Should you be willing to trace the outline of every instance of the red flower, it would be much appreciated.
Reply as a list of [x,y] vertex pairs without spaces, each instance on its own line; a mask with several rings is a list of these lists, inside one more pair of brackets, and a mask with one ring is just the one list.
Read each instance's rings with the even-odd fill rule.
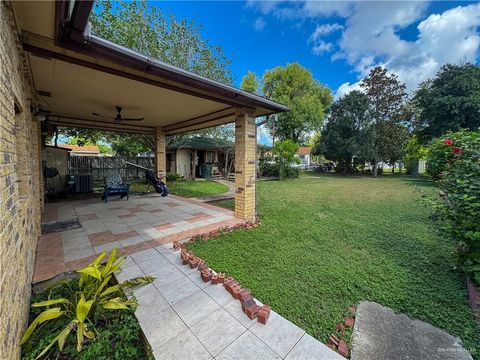
[[452,154],[461,154],[463,153],[463,149],[458,147],[454,147],[452,152],[454,153]]
[[446,138],[443,142],[444,145],[453,145],[454,141],[453,143],[453,140],[447,138],[447,140]]

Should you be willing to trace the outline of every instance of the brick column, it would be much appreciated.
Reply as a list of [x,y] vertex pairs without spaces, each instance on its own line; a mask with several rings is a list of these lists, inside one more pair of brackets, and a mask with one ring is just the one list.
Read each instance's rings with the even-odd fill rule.
[[160,128],[156,128],[155,142],[156,146],[155,151],[155,168],[156,176],[164,182],[166,182],[166,139],[165,134]]
[[236,191],[235,200],[235,216],[248,221],[254,221],[256,214],[255,194],[256,188],[256,133],[255,118],[253,114],[243,109],[239,109],[236,113],[235,124],[235,187]]

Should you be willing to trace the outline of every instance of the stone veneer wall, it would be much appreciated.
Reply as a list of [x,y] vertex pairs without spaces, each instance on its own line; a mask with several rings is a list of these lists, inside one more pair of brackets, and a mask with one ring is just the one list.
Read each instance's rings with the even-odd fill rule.
[[36,246],[40,231],[40,221],[42,201],[40,126],[38,122],[33,120],[31,114],[32,89],[25,61],[9,3],[2,1],[0,5],[0,359],[16,359],[20,357],[20,339],[27,324]]

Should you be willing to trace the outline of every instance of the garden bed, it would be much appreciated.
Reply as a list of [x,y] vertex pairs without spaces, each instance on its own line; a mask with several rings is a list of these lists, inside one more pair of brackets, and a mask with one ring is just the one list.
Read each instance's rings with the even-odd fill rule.
[[[90,326],[96,334],[95,339],[85,341],[81,352],[76,351],[77,340],[74,332],[67,337],[63,351],[60,352],[56,343],[42,359],[54,359],[63,360],[72,359],[79,360],[100,359],[104,360],[117,359],[121,360],[154,359],[133,310],[109,310],[98,308]],[[34,360],[42,351],[71,320],[67,317],[61,317],[51,321],[46,322],[37,327],[30,338],[24,345],[22,349],[22,360]],[[40,293],[32,295],[32,303],[58,298],[64,298],[68,297],[67,285],[55,288],[50,291],[48,286],[44,287],[40,284],[39,288],[43,288]],[[43,311],[45,307],[30,307],[29,323]],[[78,282],[78,276],[64,280],[75,290]],[[121,290],[115,295],[126,301],[125,296]]]

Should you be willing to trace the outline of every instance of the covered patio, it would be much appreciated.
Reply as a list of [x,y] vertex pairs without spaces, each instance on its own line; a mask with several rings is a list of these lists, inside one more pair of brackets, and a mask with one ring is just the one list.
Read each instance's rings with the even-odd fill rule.
[[81,227],[45,234],[40,237],[36,253],[33,283],[41,282],[68,271],[76,270],[87,265],[100,253],[117,248],[122,253],[129,255],[161,245],[189,238],[195,235],[205,234],[218,229],[244,224],[244,221],[235,217],[232,211],[193,200],[186,199],[175,196],[163,197],[155,195],[143,196],[133,195],[129,200],[114,198],[107,203],[101,202],[98,198],[46,204],[42,220],[43,224],[58,221],[67,221],[78,218]]
[[[22,46],[26,55],[25,62],[31,73],[31,81],[35,89],[34,120],[54,126],[94,129],[152,136],[155,140],[155,172],[159,178],[166,179],[166,137],[172,135],[230,123],[235,123],[235,217],[252,222],[255,218],[256,134],[255,118],[289,110],[285,106],[238,89],[181,69],[100,38],[91,33],[88,21],[94,1],[59,1],[55,2],[13,2],[12,6],[21,32]],[[135,122],[127,119],[140,119]]]
[[[235,212],[171,196],[166,199],[155,197],[133,198],[129,201],[111,201],[107,205],[96,199],[43,205],[44,193],[39,200],[43,207],[42,222],[79,216],[81,228],[65,232],[42,235],[38,244],[35,263],[34,282],[44,280],[62,272],[77,269],[88,262],[99,252],[117,247],[128,254],[157,245],[183,239],[231,224],[254,221],[256,216],[256,131],[255,118],[288,110],[285,106],[266,99],[181,69],[110,42],[91,33],[88,21],[94,1],[11,2],[18,29],[33,91],[31,108],[35,125],[42,129],[39,135],[43,150],[45,145],[45,130],[57,127],[81,128],[151,136],[154,140],[155,172],[158,178],[166,180],[166,140],[167,136],[230,123],[235,123]],[[40,153],[40,165],[44,159]]]

